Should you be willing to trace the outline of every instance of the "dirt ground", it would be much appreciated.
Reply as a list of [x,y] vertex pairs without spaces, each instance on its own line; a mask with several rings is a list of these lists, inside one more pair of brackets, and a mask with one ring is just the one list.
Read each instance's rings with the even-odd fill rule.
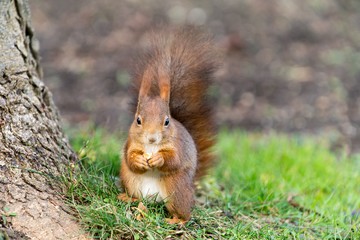
[[95,0],[32,0],[31,5],[33,23],[40,45],[45,82],[52,92],[63,117],[68,123],[83,123],[92,119],[96,124],[118,131],[125,131],[131,118],[127,110],[128,94],[127,90],[130,80],[131,59],[138,44],[143,38],[144,32],[158,23],[179,25],[186,23],[205,26],[215,37],[216,42],[224,53],[223,67],[217,73],[216,83],[212,90],[216,111],[217,120],[220,126],[234,126],[249,130],[293,132],[319,134],[336,139],[336,144],[355,151],[360,142],[360,4],[358,0],[307,0],[301,1],[291,0],[233,0],[219,1],[213,0],[185,1]]

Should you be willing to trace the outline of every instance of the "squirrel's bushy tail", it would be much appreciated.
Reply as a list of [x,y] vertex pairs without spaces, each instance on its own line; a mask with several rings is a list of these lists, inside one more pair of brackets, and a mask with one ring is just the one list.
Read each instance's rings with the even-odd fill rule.
[[166,73],[170,80],[170,106],[171,116],[183,124],[193,138],[197,148],[198,154],[198,164],[196,174],[197,179],[205,174],[207,169],[214,163],[214,157],[211,152],[211,148],[214,144],[215,130],[215,126],[211,104],[208,98],[208,89],[211,84],[214,72],[218,66],[218,57],[210,37],[202,31],[193,27],[185,27],[180,29],[174,30],[165,29],[152,32],[148,38],[150,41],[144,43],[144,48],[137,60],[135,64],[134,80],[135,92],[133,102],[133,111],[135,112],[138,93],[144,74],[152,74],[153,83],[151,87],[150,94],[155,96],[159,94],[158,80],[158,74],[159,70]]

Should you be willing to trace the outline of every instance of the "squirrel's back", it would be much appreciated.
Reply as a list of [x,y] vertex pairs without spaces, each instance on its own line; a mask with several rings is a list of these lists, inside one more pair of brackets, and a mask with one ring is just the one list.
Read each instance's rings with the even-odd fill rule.
[[214,144],[215,129],[214,125],[213,112],[207,94],[213,78],[213,73],[218,68],[217,55],[210,37],[205,33],[193,27],[185,27],[177,30],[165,30],[155,31],[150,34],[142,52],[136,61],[133,79],[135,93],[133,95],[133,105],[132,109],[135,114],[141,80],[145,77],[151,77],[153,82],[149,94],[154,96],[159,95],[159,88],[157,81],[159,72],[165,73],[170,78],[170,106],[171,116],[180,122],[189,132],[193,138],[197,148],[198,154],[198,161],[196,174],[196,178],[201,177],[214,162],[214,157],[211,153],[211,148]]

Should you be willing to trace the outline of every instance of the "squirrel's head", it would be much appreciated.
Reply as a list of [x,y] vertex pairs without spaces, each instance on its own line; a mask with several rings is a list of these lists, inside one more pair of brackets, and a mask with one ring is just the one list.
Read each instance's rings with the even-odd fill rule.
[[[148,69],[144,74],[140,89],[137,109],[131,129],[132,133],[136,135],[137,139],[141,141],[144,144],[152,144],[157,145],[162,143],[170,138],[174,130],[171,119],[169,106],[170,96],[170,83],[169,78],[158,70],[158,74],[150,74]],[[150,95],[150,91],[154,81],[158,83],[159,89],[159,96]]]
[[139,102],[137,112],[136,112],[132,128],[135,134],[140,137],[140,141],[144,144],[161,144],[161,142],[165,141],[170,137],[173,130],[169,108],[168,103],[159,97],[142,97]]

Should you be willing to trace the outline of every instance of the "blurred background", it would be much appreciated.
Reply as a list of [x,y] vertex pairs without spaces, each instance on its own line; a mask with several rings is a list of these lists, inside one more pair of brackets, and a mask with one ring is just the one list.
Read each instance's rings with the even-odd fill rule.
[[132,118],[127,109],[129,97],[127,92],[130,81],[131,59],[146,30],[160,23],[164,24],[181,25],[186,23],[204,26],[214,35],[216,44],[224,51],[223,67],[216,73],[218,79],[211,90],[216,110],[216,118],[219,126],[238,127],[245,130],[260,131],[276,131],[322,135],[334,139],[334,147],[344,149],[349,153],[360,149],[360,0],[223,0],[172,1],[146,0],[76,0],[31,0],[33,26],[40,43],[40,52],[45,84],[49,87],[65,122],[76,125],[92,121],[97,125],[114,131],[125,132]]

